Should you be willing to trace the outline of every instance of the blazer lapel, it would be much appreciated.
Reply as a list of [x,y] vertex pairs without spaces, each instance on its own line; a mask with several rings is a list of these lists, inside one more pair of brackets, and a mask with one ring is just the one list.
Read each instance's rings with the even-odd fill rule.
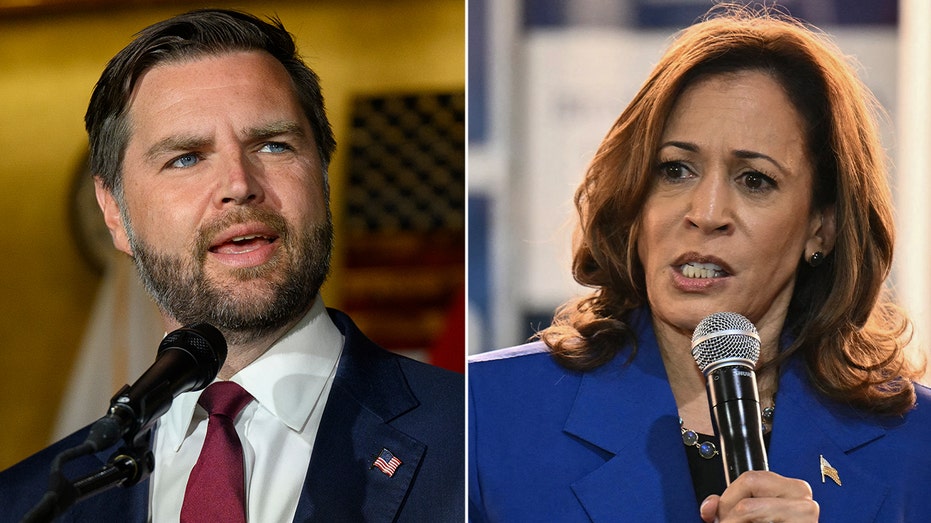
[[[391,426],[392,420],[418,405],[394,356],[376,347],[357,330],[345,316],[331,312],[334,320],[346,337],[338,369],[319,428],[307,476],[294,521],[394,521],[403,502],[425,451],[425,445]],[[384,472],[373,464],[384,449],[401,462],[394,472]]]
[[566,432],[575,436],[585,443],[598,447],[611,455],[605,464],[571,486],[592,521],[614,522],[622,515],[629,521],[698,521],[698,509],[679,430],[677,410],[653,334],[650,328],[639,328],[638,354],[630,365],[624,365],[625,356],[621,355],[607,365],[584,376],[565,427]]
[[[571,486],[592,521],[617,521],[619,514],[630,515],[629,519],[639,521],[698,521],[698,509],[678,428],[677,411],[652,330],[641,324],[638,333],[639,352],[630,365],[624,365],[622,356],[600,369],[585,375],[565,426],[566,432],[579,438],[581,444],[593,445],[607,453],[606,463]],[[809,386],[801,362],[793,360],[787,364],[780,380],[774,429],[768,455],[771,470],[782,475],[805,480],[810,484],[825,521],[869,522],[874,520],[891,487],[849,455],[852,451],[880,440],[886,432],[879,424],[848,407],[829,402]],[[821,457],[838,473],[841,486],[827,475],[822,477]]]
[[[770,470],[786,476],[805,480],[811,485],[814,498],[820,505],[822,519],[828,521],[873,522],[890,488],[871,471],[863,469],[849,453],[882,438],[886,431],[873,420],[867,419],[853,409],[824,400],[809,386],[800,362],[792,361],[781,379],[769,456]],[[836,471],[841,484],[821,473],[821,457]]]

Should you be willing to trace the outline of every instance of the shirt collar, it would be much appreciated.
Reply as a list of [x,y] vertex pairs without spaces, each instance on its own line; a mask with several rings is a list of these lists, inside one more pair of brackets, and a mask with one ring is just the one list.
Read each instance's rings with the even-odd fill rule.
[[[322,396],[328,382],[332,380],[343,345],[344,337],[331,320],[321,299],[318,294],[311,308],[297,324],[256,360],[229,379],[239,384],[254,397],[259,408],[264,408],[292,430],[302,433],[311,414],[318,405],[321,409],[326,401]],[[167,447],[177,451],[187,436],[193,430],[192,421],[201,391],[182,393],[173,402],[168,412],[160,419],[158,437],[162,438]]]

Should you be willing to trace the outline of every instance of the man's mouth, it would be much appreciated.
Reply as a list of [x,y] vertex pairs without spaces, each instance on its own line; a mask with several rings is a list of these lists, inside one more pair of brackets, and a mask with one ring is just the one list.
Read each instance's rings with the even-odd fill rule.
[[726,276],[727,272],[718,265],[711,263],[688,262],[679,267],[682,273],[686,278],[699,279],[704,279],[722,277]]
[[226,241],[211,247],[210,252],[221,254],[242,254],[254,251],[264,246],[268,245],[277,241],[278,237],[259,234],[252,234],[233,237]]

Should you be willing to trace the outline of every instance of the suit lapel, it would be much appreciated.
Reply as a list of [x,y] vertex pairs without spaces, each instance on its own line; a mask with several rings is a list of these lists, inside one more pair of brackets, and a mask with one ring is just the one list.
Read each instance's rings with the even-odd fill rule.
[[[359,332],[344,315],[331,311],[334,321],[346,337],[333,387],[329,395],[315,444],[307,476],[294,521],[393,521],[401,507],[425,451],[425,445],[388,424],[394,419],[417,406],[418,402],[410,390],[396,357],[376,347]],[[392,475],[372,465],[384,448],[402,462]]]
[[[147,478],[131,487],[113,487],[109,489],[75,504],[62,521],[97,521],[108,515],[107,520],[144,523],[148,520],[149,480]],[[116,449],[111,448],[104,451],[96,453],[93,457],[89,457],[88,462],[96,457],[97,463],[95,468],[81,466],[86,470],[94,470],[102,468]],[[146,446],[151,444],[151,431],[143,442]]]
[[652,331],[642,326],[638,331],[638,352],[631,365],[624,365],[624,354],[598,370],[585,374],[565,427],[566,432],[613,455],[603,465],[572,485],[573,490],[592,521],[616,521],[621,514],[631,521],[698,521],[698,509],[679,430],[677,410]]
[[[804,375],[804,370],[796,360],[789,363],[781,379],[769,456],[770,469],[785,476],[803,479],[812,486],[814,499],[820,504],[822,519],[829,521],[866,522],[873,521],[890,488],[887,484],[881,482],[872,471],[863,469],[850,454],[854,450],[881,439],[886,432],[876,421],[865,418],[849,407],[829,403],[810,388]],[[837,485],[830,477],[821,475],[821,455],[836,470],[842,485]]]
[[[76,504],[71,512],[74,522],[91,521],[119,521],[143,523],[148,520],[148,492],[149,484],[147,479],[130,488],[115,487],[103,493]],[[105,517],[108,513],[110,517]]]

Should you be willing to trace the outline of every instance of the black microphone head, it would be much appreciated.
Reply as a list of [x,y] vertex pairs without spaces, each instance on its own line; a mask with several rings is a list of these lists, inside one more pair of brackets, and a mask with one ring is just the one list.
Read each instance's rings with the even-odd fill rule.
[[745,362],[754,367],[760,355],[760,339],[754,324],[741,314],[730,312],[718,312],[710,315],[701,320],[694,331],[692,338],[692,355],[702,372],[706,374],[713,368],[727,362]]
[[223,335],[218,329],[208,323],[200,323],[186,326],[173,331],[164,337],[158,348],[159,355],[165,350],[179,349],[189,354],[195,359],[197,368],[200,372],[197,377],[197,383],[190,390],[195,391],[204,388],[215,379],[227,356],[227,344]]

